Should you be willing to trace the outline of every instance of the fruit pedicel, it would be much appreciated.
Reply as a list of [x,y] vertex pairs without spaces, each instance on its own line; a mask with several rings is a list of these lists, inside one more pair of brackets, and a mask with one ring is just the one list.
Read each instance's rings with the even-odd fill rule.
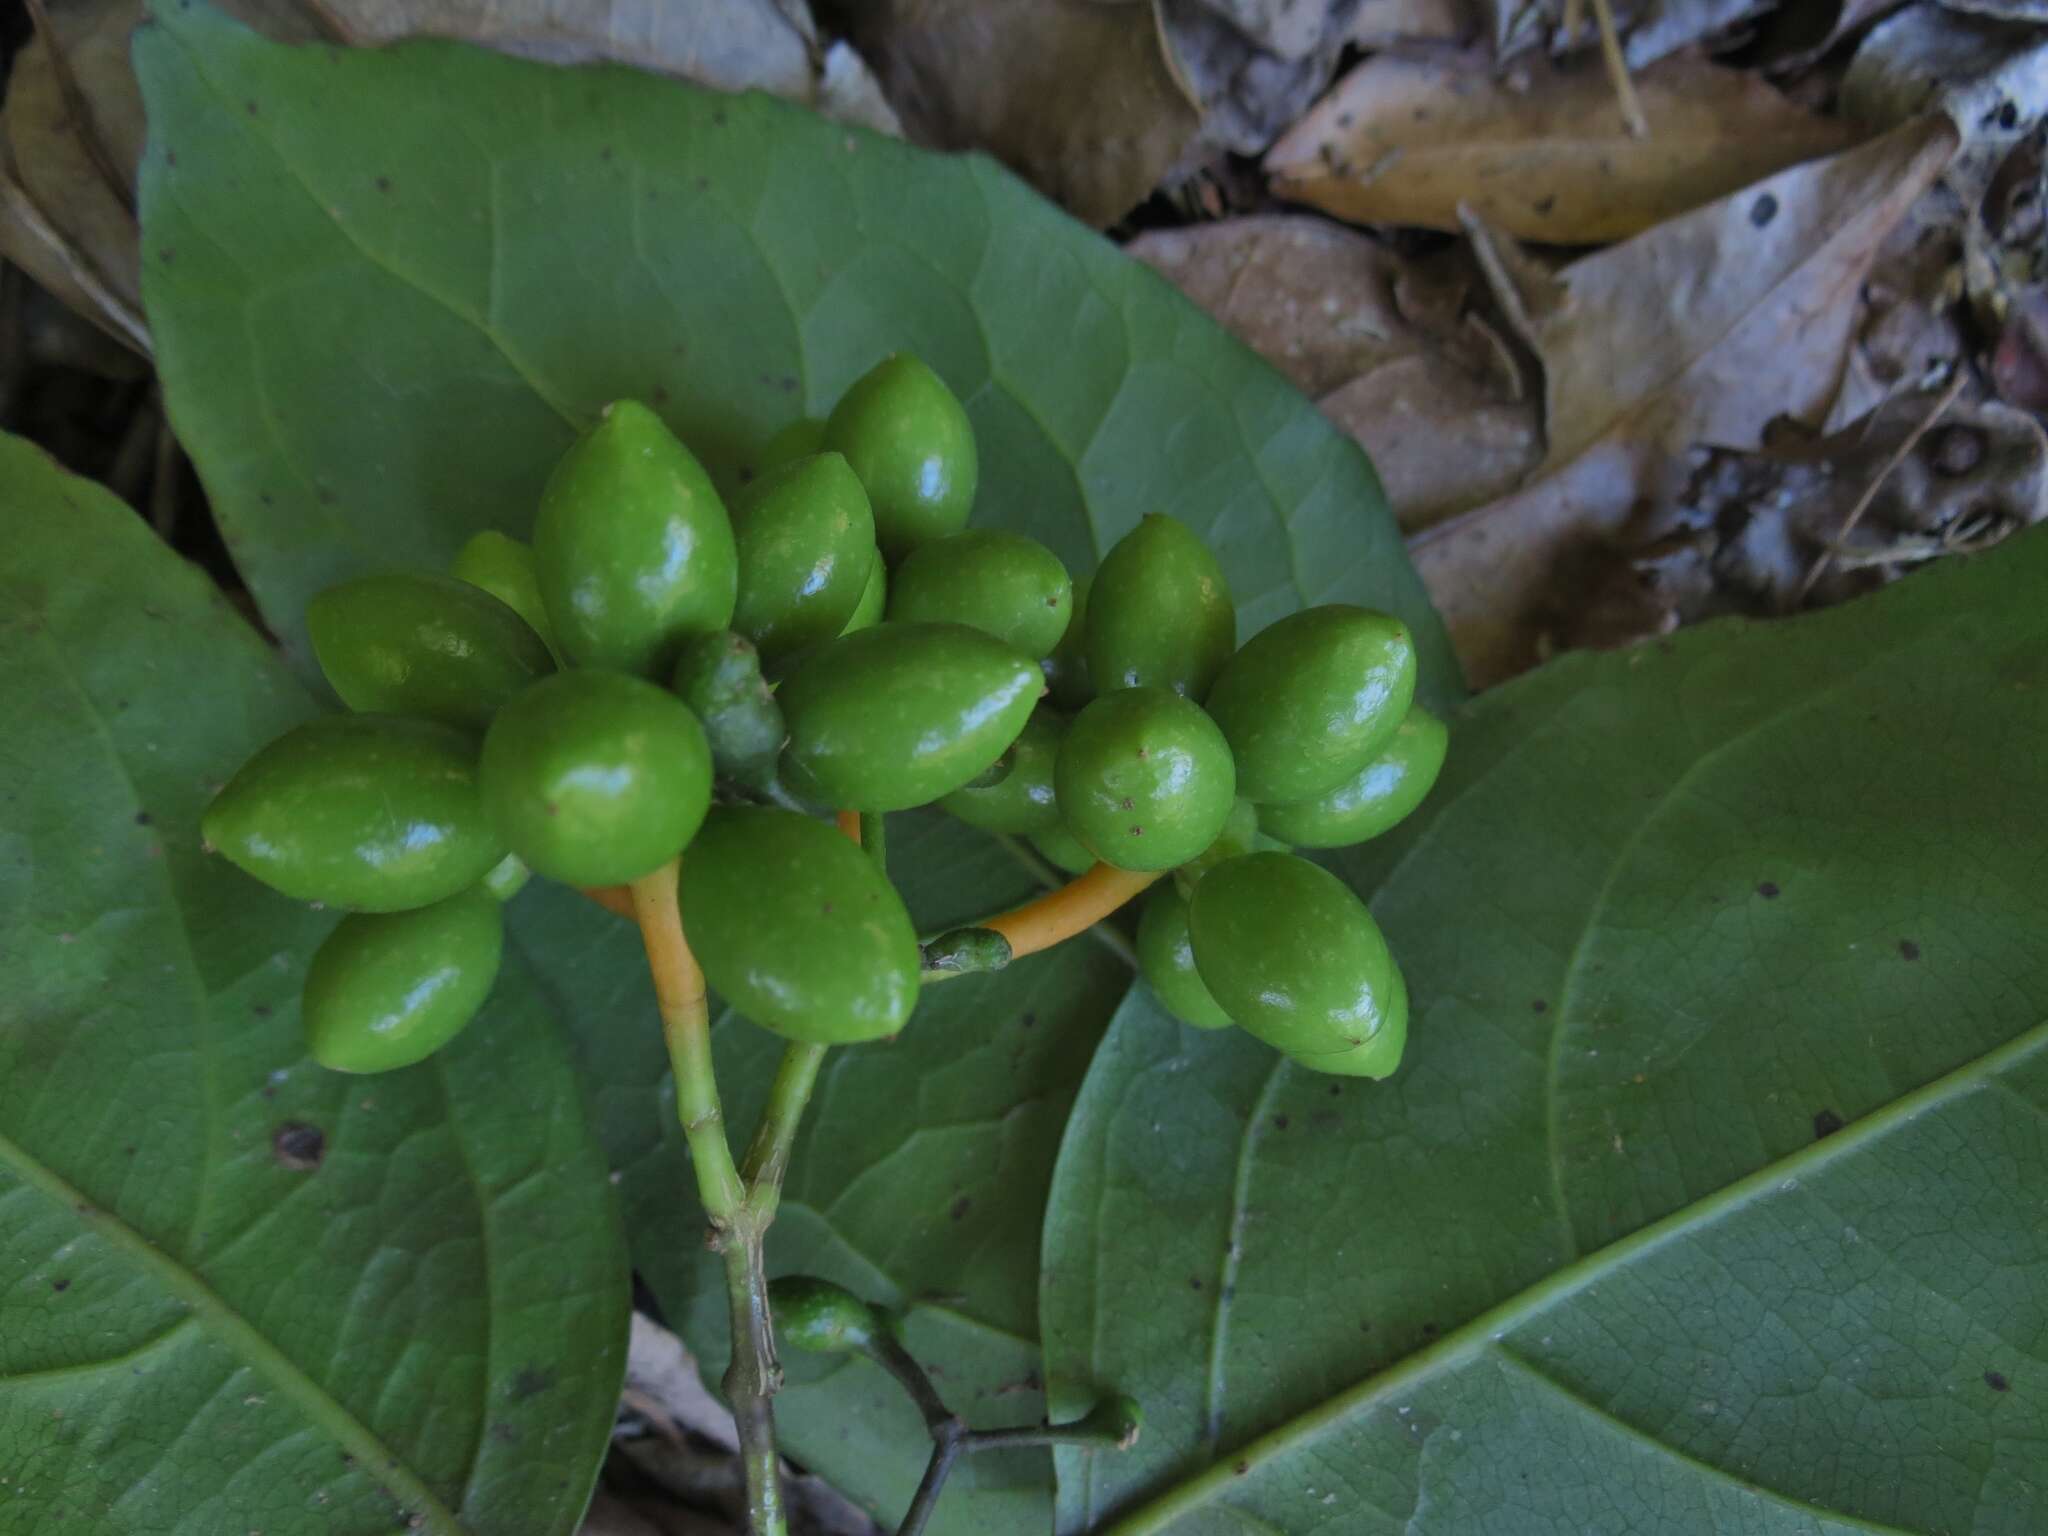
[[[1197,1029],[1240,1027],[1312,1071],[1383,1078],[1399,1064],[1406,1032],[1406,986],[1371,914],[1344,882],[1291,849],[1330,849],[1378,836],[1421,804],[1446,756],[1445,726],[1415,705],[1416,650],[1398,618],[1342,604],[1301,610],[1238,645],[1235,608],[1219,561],[1188,526],[1162,513],[1143,517],[1080,582],[1044,544],[1009,530],[967,528],[980,469],[962,404],[922,360],[898,353],[855,381],[826,418],[790,422],[755,453],[751,478],[730,497],[656,413],[619,401],[560,460],[540,497],[532,545],[491,530],[465,544],[449,573],[372,573],[320,594],[307,612],[316,658],[347,712],[305,724],[258,752],[219,793],[204,821],[208,845],[285,895],[345,913],[311,963],[303,1016],[314,1059],[341,1072],[382,1072],[419,1062],[449,1042],[485,1004],[503,951],[502,907],[534,874],[578,887],[609,906],[674,859],[684,935],[710,984],[754,1024],[812,1046],[877,1040],[906,1026],[922,986],[1055,943],[1145,892],[1135,954],[1161,1006]],[[1028,847],[1073,880],[1030,907],[922,941],[880,863],[833,825],[934,804],[963,823]]]

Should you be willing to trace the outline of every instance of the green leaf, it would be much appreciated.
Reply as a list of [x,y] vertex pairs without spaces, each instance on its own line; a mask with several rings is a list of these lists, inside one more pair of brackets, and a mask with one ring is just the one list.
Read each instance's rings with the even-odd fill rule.
[[[605,402],[629,394],[654,403],[729,485],[750,451],[798,415],[820,414],[886,351],[917,350],[966,400],[983,456],[978,523],[1031,532],[1082,572],[1148,510],[1170,509],[1218,547],[1249,633],[1307,602],[1350,600],[1400,612],[1421,639],[1427,696],[1445,703],[1456,673],[1367,460],[1310,405],[1167,286],[984,159],[930,156],[760,98],[727,98],[615,69],[560,71],[435,43],[356,53],[267,45],[202,7],[170,3],[136,44],[153,133],[142,176],[146,293],[170,409],[263,614],[304,666],[303,604],[326,583],[392,562],[437,566],[484,526],[525,534],[550,463]],[[1128,982],[1120,966],[1083,946],[937,989],[901,1041],[834,1053],[770,1254],[778,1269],[820,1271],[912,1308],[911,1335],[957,1406],[989,1424],[1035,1415],[1036,1251],[1058,1129],[1095,1041]],[[716,1375],[723,1333],[702,1242],[643,968],[630,932],[560,892],[522,900],[514,940],[582,1037],[609,1157],[622,1174],[636,1261]],[[915,1416],[858,1364],[777,1403],[791,1452],[892,1515],[908,1500],[928,1444]],[[927,928],[984,913],[1028,892],[1009,856],[963,830],[909,817],[891,859]],[[1051,1463],[1032,1452],[965,1463],[941,1508],[940,1530],[1044,1529]],[[720,1068],[737,1141],[765,1091],[775,1052],[750,1026],[719,1025]]]
[[1409,980],[1414,1007],[1406,1063],[1383,1087],[1291,1070],[1241,1036],[1187,1031],[1134,995],[1095,1061],[1071,1122],[1048,1220],[1042,1315],[1054,1409],[1079,1407],[1099,1383],[1136,1394],[1148,1410],[1145,1438],[1131,1455],[1060,1453],[1060,1529],[1139,1532],[2030,1532],[2048,1528],[2048,1235],[2041,1199],[2048,1182],[2048,643],[2048,534],[2036,533],[1845,608],[1779,626],[1714,625],[1620,655],[1576,656],[1479,700],[1454,733],[1445,779],[1417,822],[1355,864]]
[[518,1536],[574,1529],[607,1440],[623,1364],[627,1290],[622,1240],[567,1045],[511,968],[487,1014],[434,1063],[375,1079],[345,1078],[312,1065],[299,1041],[298,992],[309,950],[334,919],[278,899],[200,847],[198,816],[209,795],[252,749],[309,714],[309,700],[208,582],[161,546],[127,508],[17,439],[0,436],[0,719],[0,1209],[0,1531],[367,1533],[402,1529]]

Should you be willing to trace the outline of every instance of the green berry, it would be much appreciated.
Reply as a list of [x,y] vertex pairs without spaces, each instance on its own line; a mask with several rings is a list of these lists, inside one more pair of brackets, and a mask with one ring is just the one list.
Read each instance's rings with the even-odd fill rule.
[[685,931],[712,986],[745,1017],[787,1038],[814,1044],[847,1044],[893,1035],[907,1022],[919,992],[919,953],[915,931],[899,896],[869,856],[828,823],[780,809],[733,806],[713,810],[682,863],[680,895]]
[[874,627],[882,622],[887,604],[888,580],[886,563],[878,547],[873,552],[867,579],[856,607],[842,630],[842,634],[850,634],[860,630]]
[[1070,715],[1085,707],[1094,697],[1086,660],[1086,610],[1093,575],[1083,577],[1074,584],[1071,616],[1065,631],[1050,653],[1043,658],[1041,665],[1047,679],[1051,701],[1056,707]]
[[1416,654],[1408,628],[1392,616],[1346,605],[1328,605],[1297,612],[1256,635],[1228,662],[1206,702],[1237,758],[1240,792],[1257,803],[1290,803],[1317,797],[1345,782],[1387,746],[1410,705],[1416,684]]
[[1054,867],[1069,875],[1083,874],[1100,862],[1089,848],[1080,842],[1062,820],[1026,836],[1027,843]]
[[433,722],[378,715],[337,715],[304,724],[258,752],[216,797],[202,821],[205,841],[242,869],[293,899],[370,912],[391,912],[426,906],[454,895],[475,883],[503,857],[507,847],[490,823],[478,791],[477,743],[464,731]]
[[973,433],[962,405],[936,373],[914,356],[896,353],[851,385],[831,414],[826,426],[826,447],[843,454],[869,494],[880,547],[891,561],[899,560],[918,545],[965,527],[976,493],[978,462]]
[[1183,524],[1165,515],[1148,515],[1106,555],[1090,589],[1086,620],[1086,652],[1089,677],[1097,692],[1134,687],[1161,687],[1201,701],[1235,646],[1235,610],[1221,567],[1206,546]]
[[875,527],[863,487],[839,454],[827,453],[788,462],[761,475],[734,496],[731,511],[739,567],[738,595],[731,627],[748,638],[768,663],[838,636],[852,616],[871,577]]
[[532,871],[517,855],[509,853],[484,876],[479,887],[494,899],[501,903],[509,901],[519,894],[531,879]]
[[1008,771],[989,787],[965,787],[942,798],[940,807],[963,822],[986,830],[1011,834],[1036,832],[1058,824],[1059,814],[1054,787],[1054,765],[1067,722],[1042,706],[1034,710],[1008,753]]
[[782,713],[762,674],[758,653],[739,633],[724,631],[688,642],[673,674],[672,688],[702,724],[717,774],[743,783],[757,784],[771,774],[786,735]]
[[778,1332],[791,1348],[810,1353],[841,1353],[870,1350],[881,1335],[883,1325],[872,1307],[849,1290],[825,1280],[809,1276],[782,1276],[770,1282],[768,1289],[770,1307]]
[[763,475],[782,465],[826,451],[824,420],[819,418],[799,418],[780,429],[754,454],[750,467],[755,476]]
[[503,920],[499,903],[481,892],[467,892],[417,910],[388,914],[356,914],[345,918],[314,955],[304,986],[303,1023],[311,1055],[324,1067],[348,1073],[381,1073],[421,1062],[450,1041],[477,1014],[491,991],[502,958]]
[[505,701],[556,667],[542,638],[508,605],[475,585],[455,578],[412,572],[392,572],[357,579],[323,591],[307,607],[307,621],[318,663],[341,700],[352,710],[415,716],[481,732]]
[[1233,765],[1224,738],[1200,707],[1162,687],[1124,689],[1103,695],[1075,717],[1058,752],[1055,773],[1057,801],[1068,828],[1105,863],[1133,871],[1170,869],[1200,855],[1224,828],[1235,802]]
[[1195,967],[1189,933],[1188,902],[1173,880],[1159,882],[1148,896],[1135,938],[1140,969],[1161,1003],[1171,1014],[1194,1027],[1206,1029],[1227,1028],[1233,1021],[1211,995]]
[[1057,646],[1069,626],[1072,609],[1072,582],[1056,555],[1035,540],[1002,530],[967,530],[930,541],[913,550],[896,570],[889,598],[888,618],[900,622],[955,622],[981,629],[1033,658],[1043,658]]
[[1257,808],[1249,801],[1239,797],[1234,803],[1222,829],[1203,852],[1175,869],[1174,880],[1185,894],[1190,894],[1207,870],[1224,861],[1253,850],[1258,844],[1259,825]]
[[571,447],[558,463],[543,494],[535,536],[536,567],[547,611],[560,648],[575,663],[653,676],[662,671],[688,638],[730,627],[737,591],[737,562],[733,534],[723,504],[701,464],[650,409],[634,401],[620,401],[608,408],[598,426]]
[[1412,706],[1386,746],[1359,771],[1313,800],[1259,807],[1260,828],[1269,835],[1296,846],[1321,849],[1351,845],[1378,836],[1402,820],[1420,805],[1437,779],[1448,749],[1448,732],[1444,724],[1419,706]]
[[532,547],[493,529],[474,535],[456,556],[449,573],[455,578],[490,593],[519,615],[541,638],[559,663],[560,654],[541,594]]
[[703,730],[687,706],[659,687],[621,672],[576,671],[557,674],[527,690],[499,713],[484,741],[480,777],[484,803],[506,843],[540,874],[578,887],[624,884],[650,872],[681,851],[698,829],[708,808],[713,767]]
[[1395,1026],[1396,974],[1382,934],[1361,900],[1332,873],[1290,853],[1254,852],[1216,866],[1198,884],[1190,901],[1190,931],[1198,973],[1219,1005],[1249,1033],[1309,1066],[1336,1065],[1345,1054],[1385,1036]]
[[930,803],[960,788],[995,763],[1021,732],[1044,685],[1036,663],[979,631],[956,625],[884,625],[842,637],[806,656],[777,693],[790,734],[782,760],[785,780],[795,791],[840,809],[889,812]]

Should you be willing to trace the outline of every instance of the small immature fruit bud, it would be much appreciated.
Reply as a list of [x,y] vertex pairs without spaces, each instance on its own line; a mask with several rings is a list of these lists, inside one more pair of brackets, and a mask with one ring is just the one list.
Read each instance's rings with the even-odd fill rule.
[[991,785],[975,781],[940,800],[941,808],[963,822],[990,831],[1014,834],[1036,833],[1054,826],[1060,821],[1054,786],[1055,761],[1068,723],[1042,705],[1035,710],[1005,756],[1009,770]]
[[965,927],[942,933],[922,946],[922,963],[925,970],[949,974],[964,974],[999,970],[1010,964],[1013,949],[1004,935],[990,928]]
[[816,1276],[783,1276],[768,1283],[769,1305],[779,1333],[791,1348],[807,1352],[828,1354],[870,1350],[881,1333],[883,1321],[870,1305],[845,1288]]
[[787,734],[782,713],[762,675],[757,652],[750,642],[735,632],[723,631],[688,642],[678,661],[671,687],[702,723],[718,775],[753,785],[771,774]]

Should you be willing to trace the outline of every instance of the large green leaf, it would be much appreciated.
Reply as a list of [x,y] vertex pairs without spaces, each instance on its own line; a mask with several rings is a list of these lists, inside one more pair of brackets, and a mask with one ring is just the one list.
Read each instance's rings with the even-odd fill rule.
[[[1170,289],[986,160],[929,156],[760,98],[721,97],[614,69],[560,71],[435,43],[360,54],[269,46],[201,7],[167,6],[136,48],[153,130],[143,175],[146,292],[170,408],[263,613],[303,663],[302,605],[324,583],[385,562],[441,563],[480,526],[524,533],[550,461],[609,398],[632,393],[653,402],[728,481],[753,447],[797,414],[822,412],[879,355],[904,346],[924,354],[967,400],[984,457],[979,522],[1032,531],[1080,570],[1148,510],[1171,509],[1218,546],[1250,631],[1309,601],[1352,600],[1400,611],[1421,636],[1431,697],[1455,690],[1454,670],[1368,464],[1307,402]],[[960,1406],[988,1423],[1037,1412],[1035,1254],[1058,1128],[1125,974],[1085,948],[937,991],[903,1041],[835,1055],[797,1161],[773,1262],[832,1273],[912,1308],[912,1335]],[[705,1260],[648,995],[630,933],[558,894],[524,898],[515,921],[521,949],[581,1034],[629,1212],[636,1262],[714,1368],[723,1344],[717,1303],[702,1304]],[[794,1453],[892,1514],[915,1482],[926,1444],[915,1417],[860,1367],[846,1367],[778,1405]],[[962,830],[911,818],[898,834],[893,867],[927,917],[967,917],[1024,893],[1015,863]],[[953,1530],[1043,1529],[1050,1496],[1050,1461],[1038,1453],[968,1463],[941,1518]],[[751,1028],[727,1021],[717,1031],[733,1124],[746,1127],[775,1053]]]
[[1782,626],[1715,625],[1627,654],[1573,658],[1481,699],[1465,718],[1431,809],[1354,868],[1407,971],[1415,1006],[1406,1063],[1385,1086],[1290,1071],[1241,1036],[1187,1032],[1135,995],[1115,1022],[1074,1110],[1048,1218],[1042,1318],[1054,1405],[1107,1381],[1146,1401],[1147,1439],[1131,1457],[1061,1455],[1060,1528],[1137,1532],[2040,1532],[2048,1516],[2048,603],[2048,533],[1837,611]]
[[0,1531],[367,1533],[402,1529],[532,1536],[574,1528],[606,1442],[622,1368],[627,1292],[623,1242],[568,1047],[513,965],[485,1017],[431,1064],[367,1081],[322,1071],[302,1054],[296,1000],[308,950],[334,919],[281,901],[199,847],[198,816],[209,794],[251,749],[308,714],[310,701],[208,583],[162,547],[127,509],[13,437],[0,440],[0,1009]]

